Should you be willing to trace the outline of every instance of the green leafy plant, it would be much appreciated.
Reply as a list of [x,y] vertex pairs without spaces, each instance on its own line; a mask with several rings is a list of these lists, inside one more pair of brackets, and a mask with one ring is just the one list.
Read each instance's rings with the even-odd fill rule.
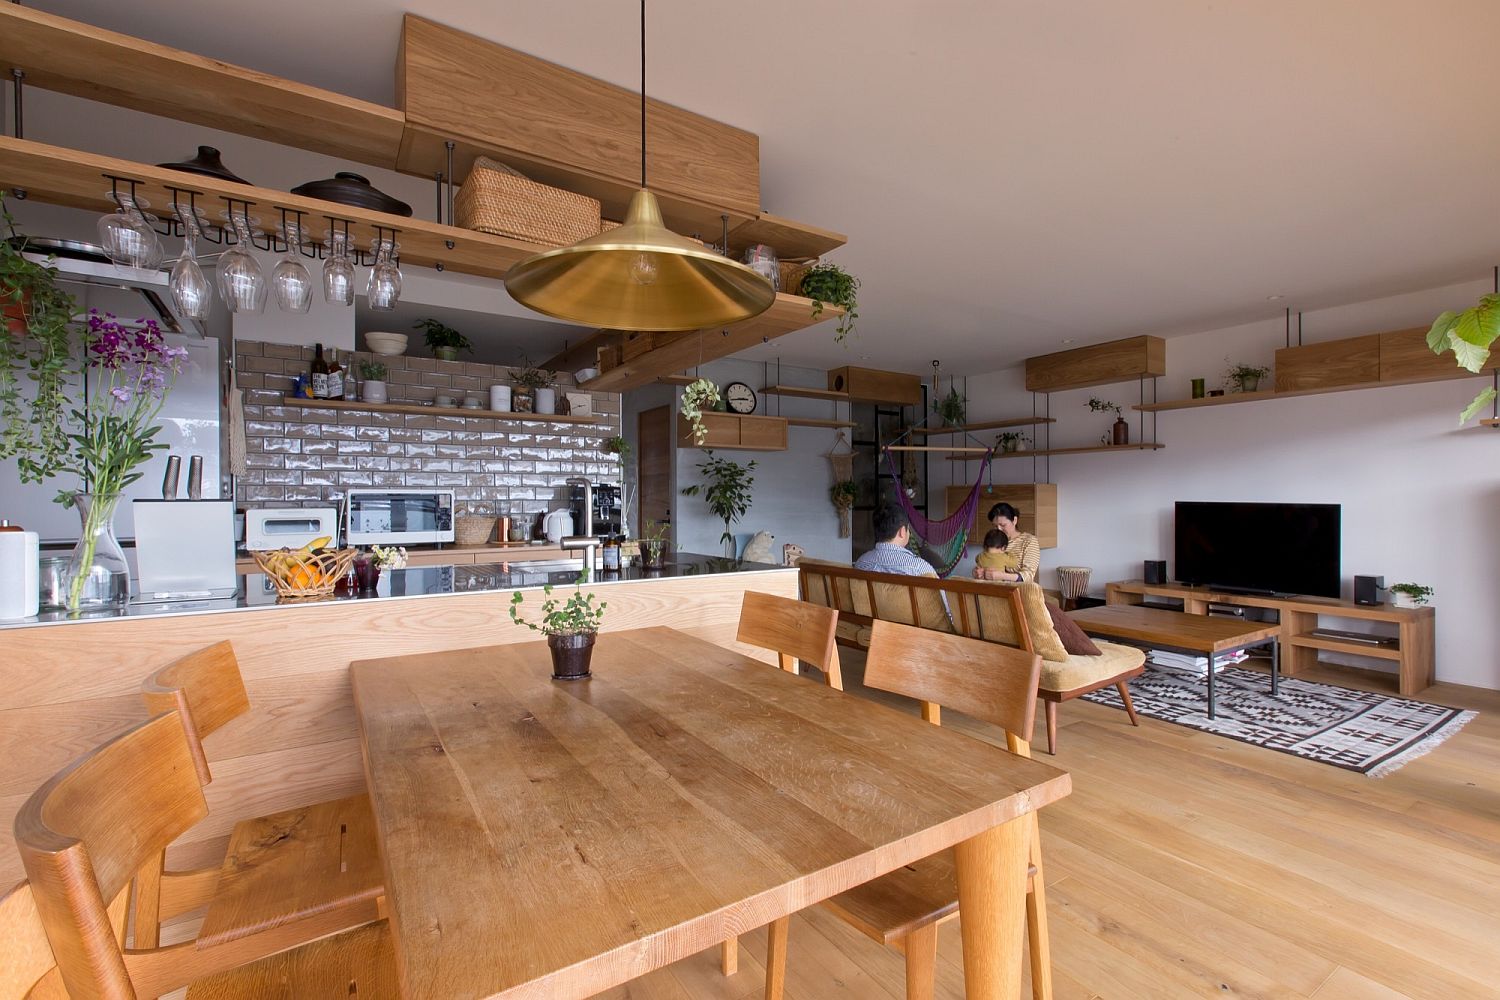
[[1000,433],[997,437],[997,442],[1002,452],[1016,452],[1023,446],[1030,447],[1032,438],[1021,432],[1008,431]]
[[1104,412],[1113,411],[1117,417],[1122,416],[1122,410],[1120,406],[1110,401],[1102,400],[1096,397],[1091,397],[1088,402],[1089,409],[1093,412]]
[[388,374],[388,365],[377,361],[360,361],[361,376],[368,381],[385,381]]
[[548,636],[568,636],[598,633],[607,607],[607,601],[594,605],[595,595],[581,593],[581,584],[588,574],[583,574],[573,593],[565,602],[553,597],[554,589],[550,583],[544,587],[540,622],[527,621],[519,612],[525,600],[522,592],[514,592],[509,607],[509,614],[513,622]]
[[857,484],[851,479],[834,484],[830,489],[830,498],[833,505],[841,510],[851,508],[855,503],[858,491]]
[[532,365],[529,360],[523,355],[520,368],[510,369],[510,374],[517,384],[534,390],[552,385],[555,378],[555,373]]
[[444,348],[472,352],[472,345],[466,337],[453,328],[433,318],[425,318],[414,324],[414,328],[423,330],[426,345],[432,350],[434,356],[438,356],[439,349]]
[[1398,583],[1387,588],[1389,592],[1403,594],[1410,598],[1416,605],[1426,605],[1434,593],[1433,588],[1423,585],[1412,583]]
[[730,527],[748,512],[752,502],[753,472],[757,464],[754,460],[743,466],[733,461],[714,457],[710,450],[705,461],[696,466],[706,482],[686,487],[681,490],[683,496],[703,496],[711,512],[725,523],[720,541],[733,543]]
[[826,304],[837,306],[844,310],[836,329],[836,342],[844,343],[848,335],[853,332],[858,315],[857,308],[857,294],[860,283],[858,278],[850,274],[838,265],[824,262],[815,265],[806,272],[802,279],[800,291],[803,296],[813,300],[811,315],[814,319],[820,317]]
[[1259,381],[1270,374],[1270,368],[1262,366],[1255,366],[1240,362],[1234,362],[1226,357],[1226,362],[1229,366],[1224,375],[1224,384],[1228,387],[1236,387],[1242,392],[1252,392],[1257,390]]
[[659,565],[669,543],[670,524],[659,522],[652,522],[650,527],[646,528],[637,540],[643,564],[649,568]]
[[[0,330],[0,459],[15,458],[19,480],[25,482],[40,483],[60,471],[70,446],[64,416],[71,401],[66,388],[70,377],[81,369],[82,352],[73,352],[73,320],[77,306],[75,300],[58,286],[56,268],[24,257],[25,247],[0,190],[0,214],[10,239],[0,239],[0,309],[4,320]],[[29,407],[21,397],[23,379],[34,383],[34,393]]]
[[618,455],[622,463],[626,460],[633,449],[627,440],[623,436],[617,435],[606,440],[603,444],[603,449],[606,453]]
[[967,398],[955,387],[950,387],[949,393],[934,402],[933,409],[945,423],[951,426],[961,425],[965,420]]
[[699,378],[686,387],[679,405],[680,414],[691,424],[695,445],[701,445],[707,436],[707,429],[702,420],[702,414],[706,409],[711,410],[719,401],[720,397],[718,387],[708,378]]
[[[1500,294],[1483,295],[1478,304],[1459,313],[1448,311],[1441,314],[1434,322],[1427,335],[1427,344],[1434,353],[1440,355],[1451,350],[1460,367],[1477,374],[1482,371],[1489,358],[1491,346],[1500,334]],[[1496,398],[1494,386],[1482,390],[1460,416],[1460,424],[1467,423]]]

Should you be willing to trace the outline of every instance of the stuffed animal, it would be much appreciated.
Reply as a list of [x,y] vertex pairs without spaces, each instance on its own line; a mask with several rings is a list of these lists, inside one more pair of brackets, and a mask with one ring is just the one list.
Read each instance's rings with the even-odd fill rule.
[[746,545],[742,556],[743,560],[749,562],[772,563],[772,545],[775,536],[765,531],[760,531],[755,533]]
[[783,565],[793,567],[797,566],[799,561],[805,554],[805,550],[800,546],[794,543],[786,543],[783,547]]

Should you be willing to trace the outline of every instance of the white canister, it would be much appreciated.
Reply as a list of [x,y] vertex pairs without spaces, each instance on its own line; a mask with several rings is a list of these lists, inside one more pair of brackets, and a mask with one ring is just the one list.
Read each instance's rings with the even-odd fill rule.
[[540,387],[535,390],[535,398],[534,412],[538,414],[556,414],[556,392],[555,387]]
[[489,387],[490,410],[500,412],[509,412],[511,408],[512,394],[512,387],[507,384],[497,384]]
[[35,616],[39,610],[39,536],[37,532],[8,530],[0,530],[0,619],[10,620]]

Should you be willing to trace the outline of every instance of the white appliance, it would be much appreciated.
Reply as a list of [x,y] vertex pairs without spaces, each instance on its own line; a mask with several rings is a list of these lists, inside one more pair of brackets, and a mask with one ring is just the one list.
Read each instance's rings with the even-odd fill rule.
[[543,521],[543,529],[547,541],[552,544],[558,544],[563,538],[572,534],[574,529],[573,511],[566,509],[553,511],[546,515]]
[[[323,536],[338,538],[338,512],[336,508],[324,508],[254,508],[246,510],[245,535],[245,548],[251,551],[266,551],[284,548],[300,548],[312,541]],[[226,530],[226,538],[233,538],[232,522]]]
[[234,502],[227,500],[138,500],[133,501],[136,542],[138,596],[134,599],[140,603],[234,597],[238,591],[233,532]]
[[0,620],[11,620],[35,616],[39,610],[39,535],[35,532],[18,530],[6,525],[0,529]]
[[347,545],[404,545],[450,543],[454,540],[454,490],[435,490],[349,489],[346,494],[344,508],[345,539]]

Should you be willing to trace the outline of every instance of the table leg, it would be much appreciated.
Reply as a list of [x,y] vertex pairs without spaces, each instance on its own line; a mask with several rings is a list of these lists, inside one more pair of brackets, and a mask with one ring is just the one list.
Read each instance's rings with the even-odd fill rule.
[[1271,694],[1276,697],[1278,693],[1280,666],[1280,637],[1273,637],[1271,644]]
[[1211,720],[1215,718],[1215,678],[1217,663],[1217,654],[1210,652],[1208,658],[1207,692],[1208,704],[1207,717]]
[[1022,973],[1022,959],[1025,936],[1025,893],[1031,817],[1024,815],[955,845],[966,996],[969,1000],[1015,1000],[1019,996]]

